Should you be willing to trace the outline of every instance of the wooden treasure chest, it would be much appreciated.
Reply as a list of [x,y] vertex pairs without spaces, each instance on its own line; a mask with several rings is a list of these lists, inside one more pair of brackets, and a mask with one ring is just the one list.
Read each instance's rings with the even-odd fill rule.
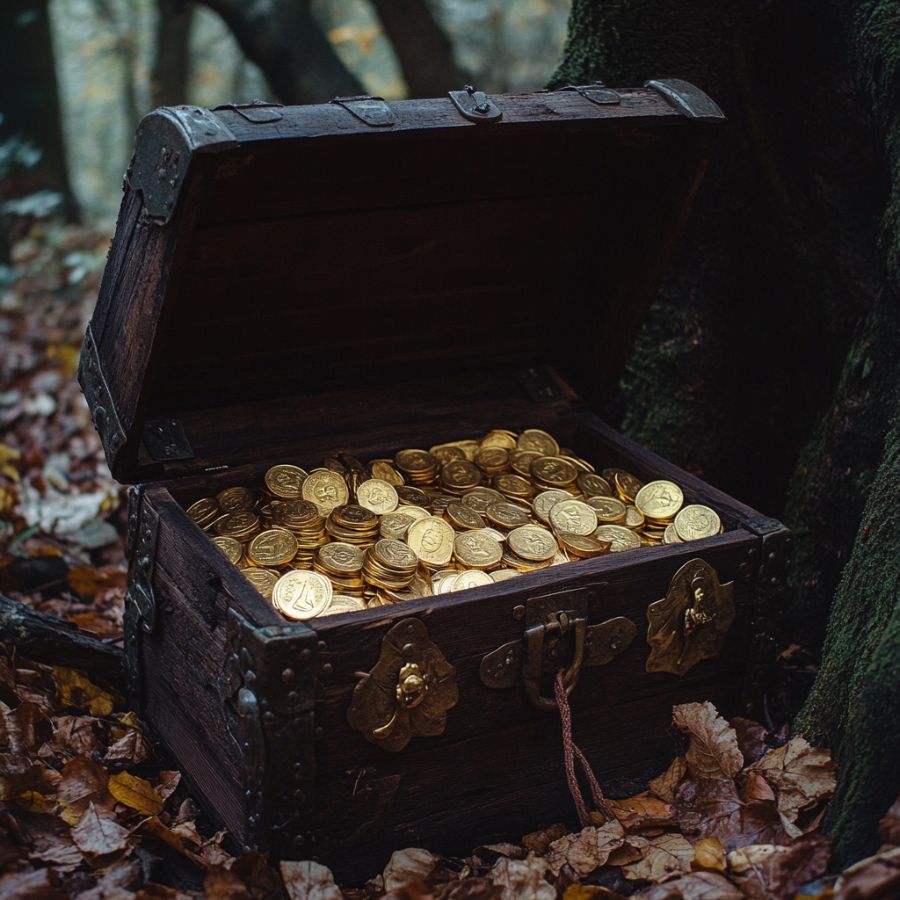
[[656,775],[677,751],[669,727],[672,704],[709,699],[728,715],[754,703],[769,643],[767,605],[781,580],[789,538],[785,528],[620,435],[591,411],[612,389],[685,221],[724,119],[714,102],[686,81],[662,80],[618,92],[597,84],[519,95],[489,96],[469,88],[436,99],[394,102],[359,96],[301,108],[258,102],[209,109],[161,108],[142,121],[97,306],[86,335],[79,376],[114,477],[130,486],[126,644],[131,694],[214,819],[239,841],[284,858],[319,858],[347,880],[377,872],[393,849],[414,845],[453,853],[575,816],[565,779],[554,679],[561,672],[578,740],[605,786]]

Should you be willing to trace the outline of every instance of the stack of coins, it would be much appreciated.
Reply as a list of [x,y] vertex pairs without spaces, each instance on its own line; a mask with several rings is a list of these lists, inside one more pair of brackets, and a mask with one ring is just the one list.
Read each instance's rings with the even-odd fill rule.
[[378,458],[365,465],[349,455],[331,455],[315,470],[282,464],[268,469],[260,489],[235,485],[187,506],[188,516],[212,537],[217,548],[288,618],[303,619],[476,588],[544,568],[638,548],[712,537],[723,529],[717,512],[700,504],[686,505],[679,485],[662,479],[645,484],[622,468],[597,469],[539,428],[520,432],[494,428],[480,440],[469,439],[398,452],[393,459]]

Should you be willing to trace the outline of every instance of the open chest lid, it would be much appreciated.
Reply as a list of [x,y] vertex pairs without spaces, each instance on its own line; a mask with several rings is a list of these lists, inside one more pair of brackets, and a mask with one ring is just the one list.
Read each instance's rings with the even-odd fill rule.
[[194,107],[162,108],[142,121],[97,307],[87,332],[79,375],[114,476],[125,482],[282,457],[301,439],[388,427],[397,418],[422,422],[424,440],[429,418],[471,427],[500,425],[499,411],[519,413],[542,401],[564,408],[579,398],[595,402],[613,387],[674,247],[712,150],[722,113],[706,95],[685,81],[669,80],[617,92],[593,84],[552,92],[487,97],[470,89],[437,99],[386,103],[376,98],[345,98],[321,105],[290,107],[259,103],[205,110]]

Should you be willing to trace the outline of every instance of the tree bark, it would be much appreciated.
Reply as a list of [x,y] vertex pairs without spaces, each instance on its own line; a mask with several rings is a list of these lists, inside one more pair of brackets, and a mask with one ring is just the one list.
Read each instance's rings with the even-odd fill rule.
[[61,110],[48,12],[48,0],[4,0],[0,5],[0,82],[5,88],[0,107],[0,143],[15,140],[30,145],[40,152],[36,164],[26,167],[16,167],[15,173],[3,175],[6,197],[21,196],[40,190],[53,190],[62,197],[62,211],[67,221],[78,221],[79,209],[68,174],[61,116]]
[[190,75],[190,40],[193,6],[188,0],[157,0],[157,23],[155,56],[151,80],[152,102],[154,107],[187,103]]
[[897,684],[900,632],[896,483],[900,472],[900,367],[900,118],[900,16],[891,0],[747,4],[729,0],[694,0],[674,6],[658,0],[574,0],[565,52],[554,85],[600,78],[612,84],[637,84],[662,75],[686,78],[713,95],[730,119],[701,194],[680,253],[646,322],[609,413],[633,436],[769,513],[782,515],[796,534],[797,563],[791,578],[784,638],[821,651],[829,611],[833,611],[820,674],[798,724],[815,741],[833,748],[842,770],[829,821],[843,862],[872,847],[878,819],[900,790],[894,760],[900,732]]
[[449,90],[461,88],[467,79],[455,62],[452,43],[439,24],[426,0],[371,0],[387,37],[391,42],[399,61],[409,96],[413,98],[441,96]]
[[346,69],[312,15],[307,0],[258,0],[249,4],[239,0],[199,0],[220,15],[235,37],[247,58],[259,66],[277,97],[283,102],[293,104],[321,102],[336,96],[362,93],[362,86],[358,79]]

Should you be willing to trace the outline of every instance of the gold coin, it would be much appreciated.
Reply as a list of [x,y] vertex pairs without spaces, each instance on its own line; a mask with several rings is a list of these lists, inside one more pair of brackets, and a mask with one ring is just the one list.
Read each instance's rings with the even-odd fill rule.
[[307,471],[292,465],[276,465],[265,472],[264,481],[266,488],[270,494],[278,498],[287,500],[300,499],[302,485],[308,476]]
[[618,552],[637,548],[641,545],[640,540],[636,534],[628,528],[618,525],[600,525],[592,535],[596,540],[609,542],[611,552]]
[[401,505],[398,509],[398,513],[411,518],[415,521],[431,516],[432,513],[420,506],[414,505]]
[[239,539],[251,536],[259,524],[259,518],[251,511],[244,510],[225,515],[217,521],[215,528],[215,534],[235,537]]
[[217,495],[217,500],[222,511],[228,513],[245,510],[250,510],[255,506],[256,498],[252,492],[244,487],[238,486],[225,489]]
[[533,496],[534,490],[531,482],[527,479],[521,476],[513,474],[497,474],[493,480],[493,486],[503,494],[508,497],[519,498],[527,498]]
[[226,536],[213,536],[212,541],[232,564],[236,565],[240,562],[243,552],[242,546],[236,539]]
[[[615,487],[618,497],[626,503],[633,503],[637,494],[643,486],[642,482],[625,470],[616,469],[611,471],[613,472],[612,481]],[[608,470],[604,470],[603,474],[609,481]]]
[[476,569],[465,571],[456,576],[449,590],[458,591],[493,584],[493,580],[488,573]]
[[516,504],[506,501],[498,501],[490,504],[486,510],[486,517],[494,524],[509,529],[528,524],[530,520],[529,515],[529,510]]
[[379,529],[381,536],[385,538],[402,539],[405,535],[410,527],[416,519],[413,517],[400,512],[388,514],[382,517],[380,522]]
[[559,539],[564,549],[574,556],[581,558],[589,558],[606,554],[610,551],[611,542],[600,540],[590,535],[578,535],[570,533],[559,533]]
[[545,431],[538,429],[525,429],[518,437],[516,444],[517,448],[521,450],[534,451],[543,456],[551,457],[555,457],[559,455],[560,449],[559,445],[555,439]]
[[705,505],[697,504],[691,504],[683,508],[675,517],[674,526],[678,537],[683,541],[695,540],[720,534],[721,521],[717,513]]
[[481,470],[473,463],[465,459],[453,459],[443,465],[440,471],[441,484],[450,489],[461,491],[473,488],[480,483],[482,476]]
[[591,534],[597,528],[598,518],[595,510],[582,501],[573,499],[569,499],[555,504],[549,512],[550,523],[555,530],[581,535]]
[[319,469],[312,472],[302,483],[301,492],[303,499],[314,503],[321,515],[326,515],[339,506],[347,504],[349,497],[349,490],[343,477],[337,473],[323,469]]
[[551,489],[542,492],[536,495],[532,501],[532,507],[537,518],[546,523],[549,523],[549,515],[550,511],[555,504],[564,500],[571,499],[571,495],[566,491]]
[[388,483],[395,487],[404,484],[403,476],[397,471],[389,460],[380,459],[370,462],[370,471],[373,478],[379,479]]
[[488,472],[493,472],[502,470],[508,467],[509,463],[509,451],[499,446],[496,447],[491,446],[483,447],[476,455],[475,462],[478,467]]
[[474,487],[463,495],[461,502],[467,507],[480,514],[484,514],[491,503],[504,501],[505,497],[500,492],[488,487]]
[[378,560],[386,565],[399,569],[414,569],[418,564],[418,558],[412,548],[401,541],[389,539],[381,539],[375,543],[373,550]]
[[472,509],[457,501],[451,501],[446,508],[446,515],[451,524],[455,527],[461,529],[479,529],[485,527],[485,520],[481,515]]
[[278,529],[271,529],[261,532],[253,538],[249,545],[247,553],[249,560],[259,566],[271,566],[276,567],[287,564],[295,555],[298,549],[298,543],[295,537],[286,530]]
[[269,600],[272,598],[273,589],[279,578],[279,573],[264,568],[250,567],[240,569],[241,574],[254,586],[264,599]]
[[508,545],[513,552],[523,559],[539,561],[550,559],[557,553],[559,548],[556,540],[550,532],[544,528],[534,525],[525,525],[512,530],[508,536]]
[[411,473],[425,473],[436,469],[438,465],[437,459],[426,451],[419,449],[406,449],[400,451],[395,455],[394,463],[402,472]]
[[333,590],[328,578],[316,572],[305,570],[292,570],[279,578],[272,591],[272,601],[275,607],[287,617],[296,620],[304,620],[316,617],[328,608],[332,598]]
[[580,489],[585,496],[613,496],[613,489],[609,482],[601,476],[594,473],[582,472],[577,475],[577,482]]
[[565,450],[561,450],[559,456],[573,465],[581,472],[591,473],[595,473],[595,470],[594,466],[582,458],[572,455],[570,451]]
[[645,525],[645,516],[634,506],[627,506],[625,518],[623,524],[627,527],[633,530],[637,530],[641,528]]
[[359,611],[366,608],[365,602],[360,598],[347,595],[338,594],[334,594],[329,605],[319,616],[322,617],[343,613]]
[[498,564],[502,556],[502,549],[500,543],[490,536],[481,531],[467,531],[455,535],[453,546],[453,554],[461,564],[476,569],[488,569]]
[[502,582],[518,576],[522,573],[514,569],[502,568],[504,569],[497,569],[490,572],[491,579],[496,583]]
[[398,494],[394,486],[384,480],[373,478],[360,484],[357,489],[356,498],[358,504],[374,513],[381,515],[392,512],[397,509],[399,502]]
[[644,485],[637,493],[634,499],[634,505],[645,517],[655,520],[671,520],[681,508],[684,500],[682,490],[671,481],[657,480]]
[[221,512],[217,499],[211,498],[203,498],[188,506],[186,511],[189,517],[197,524],[202,527],[215,519]]
[[488,526],[477,530],[478,533],[484,534],[492,538],[502,545],[506,541],[506,534],[492,527]]
[[364,551],[358,547],[344,542],[331,542],[319,548],[317,555],[318,560],[328,569],[336,574],[349,574],[359,572],[363,565]]
[[614,497],[598,496],[587,498],[585,502],[594,509],[597,514],[598,521],[601,523],[614,524],[624,522],[627,512],[626,505],[620,500]]
[[441,518],[430,516],[414,523],[410,528],[407,534],[407,542],[420,561],[430,565],[444,565],[451,559],[453,552],[454,532],[451,526]]
[[419,488],[406,485],[400,485],[395,488],[400,502],[404,506],[408,505],[427,506],[429,502],[429,498],[427,494]]
[[481,440],[480,445],[481,449],[492,448],[498,448],[506,450],[511,450],[516,448],[516,437],[514,432],[502,429],[496,429],[491,431]]
[[572,463],[556,456],[543,456],[533,461],[531,465],[531,475],[543,484],[558,487],[564,487],[576,481],[578,470]]
[[667,525],[663,534],[663,543],[667,544],[679,543],[683,541],[678,535],[675,524],[673,523]]
[[466,455],[461,447],[455,444],[442,444],[431,447],[429,451],[438,461],[440,466],[454,459],[466,459]]

